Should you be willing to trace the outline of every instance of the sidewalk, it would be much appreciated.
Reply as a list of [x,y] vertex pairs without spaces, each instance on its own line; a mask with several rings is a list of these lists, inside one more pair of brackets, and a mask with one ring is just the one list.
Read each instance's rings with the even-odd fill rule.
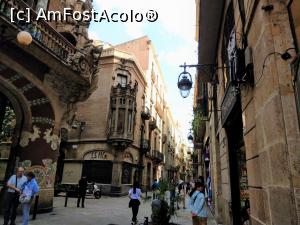
[[[127,207],[129,201],[128,197],[123,197],[115,198],[102,196],[102,198],[97,200],[90,197],[86,199],[85,208],[76,208],[76,198],[70,198],[68,201],[68,207],[64,207],[65,197],[58,197],[54,198],[54,208],[52,213],[38,214],[36,220],[30,221],[30,225],[104,225],[130,225],[131,217],[131,209]],[[190,211],[181,209],[176,211],[176,217],[173,217],[171,221],[183,225],[192,225]],[[151,216],[151,200],[147,201],[143,201],[142,200],[138,216],[139,223],[143,221],[145,216],[149,217],[149,221]],[[211,216],[209,219],[208,225],[217,225]],[[17,216],[17,225],[21,225],[22,216]],[[3,218],[0,219],[0,224],[3,224]]]

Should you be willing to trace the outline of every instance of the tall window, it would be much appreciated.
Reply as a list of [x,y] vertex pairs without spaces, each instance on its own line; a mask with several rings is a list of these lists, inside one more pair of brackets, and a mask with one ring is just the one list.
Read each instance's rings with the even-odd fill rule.
[[117,80],[118,84],[119,84],[123,87],[126,87],[127,83],[127,76],[118,74],[117,76]]
[[117,131],[119,133],[123,133],[124,131],[125,114],[125,109],[123,108],[119,108],[118,114],[118,118]]
[[[294,38],[295,45],[298,52],[299,54],[300,34],[300,0],[292,0],[289,5],[289,12],[290,20],[292,31]],[[300,59],[296,60],[292,66],[292,70],[294,78],[294,82],[295,94],[297,108],[298,116],[298,122],[300,126],[300,64],[299,60]]]
[[229,59],[228,50],[228,45],[230,41],[231,33],[233,29],[235,24],[234,17],[234,12],[232,0],[228,7],[225,20],[224,29],[224,33],[222,47],[222,60],[224,67],[228,67],[226,68],[224,70],[224,87],[226,88],[229,84],[231,80],[230,76],[230,72],[227,68],[228,68],[230,63]]
[[296,45],[299,51],[300,33],[300,0],[292,0],[290,4],[289,5],[290,18],[295,41],[295,45]]

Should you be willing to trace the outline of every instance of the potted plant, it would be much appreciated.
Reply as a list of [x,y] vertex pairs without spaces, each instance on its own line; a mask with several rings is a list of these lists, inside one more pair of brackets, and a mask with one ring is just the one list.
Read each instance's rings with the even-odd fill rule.
[[[160,181],[159,186],[159,187],[156,191],[158,198],[153,200],[151,205],[152,209],[152,216],[151,214],[152,225],[170,225],[174,223],[170,223],[170,219],[175,213],[175,204],[174,204],[176,200],[175,189],[175,185],[174,183],[167,180]],[[167,194],[169,194],[170,198],[170,203],[168,203],[167,198]]]

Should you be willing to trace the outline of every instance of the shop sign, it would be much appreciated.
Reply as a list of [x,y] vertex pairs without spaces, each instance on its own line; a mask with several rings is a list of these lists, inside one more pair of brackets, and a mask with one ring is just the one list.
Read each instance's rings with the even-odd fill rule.
[[226,123],[228,118],[234,107],[237,101],[237,89],[235,85],[231,83],[230,83],[228,87],[222,102],[221,107],[221,117],[222,127]]
[[86,160],[113,160],[113,155],[110,154],[103,150],[95,150],[93,151],[88,152],[84,155],[83,159]]

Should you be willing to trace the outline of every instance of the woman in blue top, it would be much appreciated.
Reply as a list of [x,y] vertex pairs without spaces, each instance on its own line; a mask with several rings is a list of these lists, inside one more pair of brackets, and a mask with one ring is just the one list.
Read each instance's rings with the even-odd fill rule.
[[191,210],[192,216],[193,225],[207,225],[207,221],[208,213],[207,208],[205,205],[205,197],[203,193],[202,192],[204,189],[204,184],[200,182],[196,182],[195,185],[196,190],[195,191],[191,196],[189,202],[189,206]]
[[23,221],[22,225],[28,225],[29,219],[29,215],[31,202],[34,196],[39,192],[39,188],[37,183],[35,179],[35,176],[33,172],[28,172],[26,176],[27,176],[27,181],[23,186],[22,191],[22,195],[24,195],[27,197],[25,198],[30,198],[30,201],[21,203],[22,204],[23,214]]

